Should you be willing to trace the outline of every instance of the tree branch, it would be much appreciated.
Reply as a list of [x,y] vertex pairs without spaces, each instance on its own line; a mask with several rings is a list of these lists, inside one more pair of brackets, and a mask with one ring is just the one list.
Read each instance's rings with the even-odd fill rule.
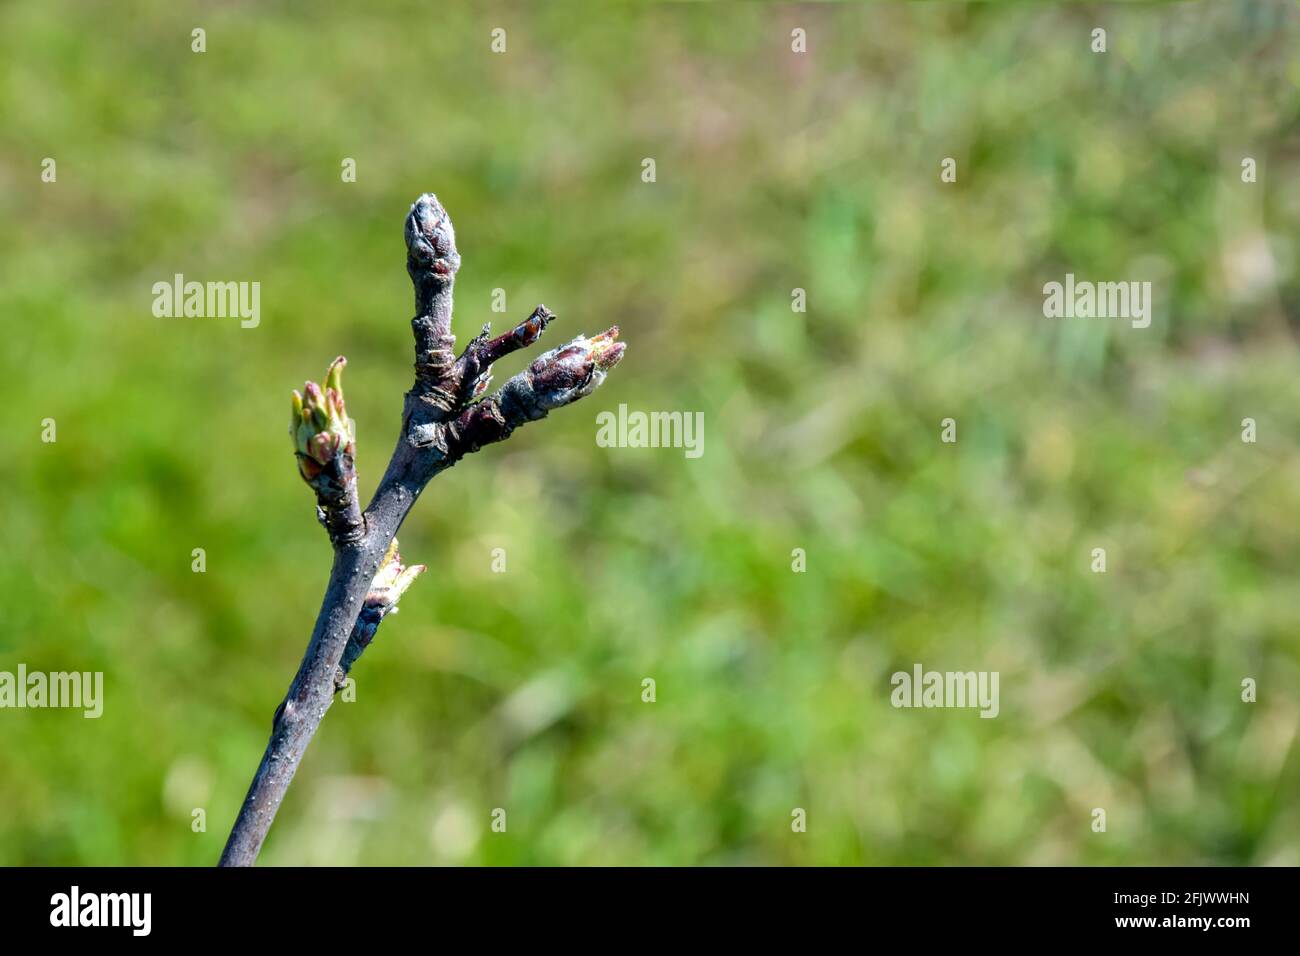
[[358,507],[355,469],[355,425],[346,415],[341,382],[342,356],[330,366],[323,389],[311,382],[294,395],[291,429],[301,475],[316,494],[318,514],[334,548],[334,562],[312,636],[297,673],[274,717],[271,737],[224,850],[221,866],[253,865],[308,744],[359,655],[370,645],[383,618],[397,610],[397,600],[425,567],[402,565],[395,535],[423,489],[434,476],[481,447],[508,438],[515,428],[590,394],[624,355],[616,327],[592,338],[580,336],[540,357],[492,396],[475,403],[486,391],[495,360],[536,342],[555,316],[542,305],[515,329],[492,340],[487,326],[456,358],[452,319],[452,292],[460,261],[451,219],[433,194],[424,194],[412,206],[406,220],[407,267],[414,286],[417,315],[411,322],[415,343],[415,382],[404,398],[402,431],[376,494],[363,514]]

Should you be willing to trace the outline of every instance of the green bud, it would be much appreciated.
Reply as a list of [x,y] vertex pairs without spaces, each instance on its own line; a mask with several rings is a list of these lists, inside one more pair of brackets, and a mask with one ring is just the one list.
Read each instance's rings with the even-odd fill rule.
[[381,617],[387,614],[397,612],[397,602],[418,576],[426,571],[426,566],[422,565],[404,566],[402,562],[395,537],[386,552],[365,600],[365,606],[378,609]]
[[593,363],[598,370],[606,372],[618,364],[622,357],[626,348],[624,344],[617,341],[620,331],[617,325],[604,332],[591,338],[588,342]]
[[300,471],[305,480],[312,481],[338,454],[354,452],[355,436],[355,422],[346,415],[341,382],[341,374],[347,360],[340,356],[328,367],[324,392],[314,381],[306,382],[302,394],[295,390],[292,395],[292,414],[290,432],[298,458]]

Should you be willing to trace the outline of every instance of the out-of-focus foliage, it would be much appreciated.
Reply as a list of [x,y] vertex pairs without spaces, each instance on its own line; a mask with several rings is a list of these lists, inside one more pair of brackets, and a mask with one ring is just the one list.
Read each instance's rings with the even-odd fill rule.
[[[600,392],[436,478],[400,535],[404,556],[431,565],[356,669],[357,702],[336,705],[309,753],[264,852],[266,863],[957,864],[1299,863],[1300,501],[1297,227],[1300,223],[1300,21],[1294,4],[1225,2],[1147,7],[440,4],[77,3],[49,0],[0,7],[0,529],[0,670],[104,670],[105,713],[0,710],[0,864],[212,863],[217,857],[317,611],[330,556],[286,437],[290,389],[344,352],[364,502],[391,451],[412,359],[401,218],[420,191],[435,190],[454,215],[463,260],[456,297],[462,343],[489,318],[503,330],[543,301],[558,313],[548,344],[619,323],[630,352]],[[1069,272],[1092,280],[1153,279],[1156,319],[1145,331],[1114,319],[1044,319],[1042,285]],[[918,662],[931,669],[1000,671],[1001,714],[891,708],[889,676]],[[261,322],[153,317],[151,286],[179,272],[188,279],[261,282]],[[618,408],[704,412],[705,453],[596,447],[596,414]],[[1089,572],[1092,548],[1107,548],[1108,573]],[[1089,51],[1094,26],[1108,29],[1108,53]],[[958,182],[938,181],[943,157],[957,159]],[[1240,701],[1242,678],[1258,680],[1259,702]],[[947,416],[959,422],[955,446],[938,441]],[[1258,421],[1258,443],[1239,440],[1244,417]],[[1258,160],[1258,183],[1240,181],[1245,156]],[[808,53],[790,52],[793,28],[807,30]],[[42,158],[57,160],[57,183],[40,182]],[[791,832],[792,808],[807,809],[808,832]],[[43,418],[57,420],[57,443],[40,443]],[[1108,810],[1108,832],[1091,832],[1094,807]],[[506,289],[508,313],[491,312],[492,289]],[[207,573],[191,572],[192,548],[206,549]],[[490,52],[494,27],[506,29],[507,53]],[[498,382],[531,359],[503,361]]]

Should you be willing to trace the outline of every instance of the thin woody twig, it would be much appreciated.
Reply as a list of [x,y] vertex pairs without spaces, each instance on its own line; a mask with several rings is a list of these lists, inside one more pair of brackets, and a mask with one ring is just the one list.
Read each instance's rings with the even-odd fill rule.
[[346,415],[341,382],[342,356],[331,365],[323,389],[309,382],[303,394],[294,393],[292,432],[301,475],[316,493],[318,512],[334,547],[334,561],[323,601],[305,656],[274,718],[271,737],[224,850],[221,866],[253,865],[308,744],[357,658],[370,645],[383,618],[397,609],[397,600],[424,568],[403,566],[395,535],[423,489],[434,476],[481,447],[508,438],[515,428],[590,394],[624,355],[616,327],[591,338],[581,336],[543,355],[483,401],[495,360],[536,342],[555,316],[542,305],[511,332],[490,340],[487,328],[457,358],[452,323],[452,292],[460,261],[450,217],[433,194],[424,194],[412,206],[406,220],[407,267],[414,286],[417,313],[412,322],[416,356],[414,384],[404,397],[402,432],[374,497],[363,513],[358,506],[355,469],[355,425]]

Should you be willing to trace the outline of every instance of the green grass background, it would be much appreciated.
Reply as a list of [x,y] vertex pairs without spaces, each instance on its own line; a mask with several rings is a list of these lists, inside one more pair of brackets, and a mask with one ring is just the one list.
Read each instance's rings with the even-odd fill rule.
[[[356,669],[358,700],[335,705],[307,756],[261,858],[269,864],[1300,864],[1300,613],[1295,566],[1300,549],[1300,275],[1300,18],[1294,3],[1081,6],[75,3],[53,0],[0,7],[0,529],[0,669],[105,671],[105,714],[0,710],[0,864],[213,864],[310,633],[330,558],[286,438],[289,391],[344,352],[364,502],[392,449],[412,359],[401,219],[420,191],[435,190],[454,216],[463,260],[455,299],[462,342],[488,318],[503,330],[541,301],[559,313],[549,343],[619,323],[630,351],[601,391],[436,478],[400,534],[405,556],[431,565]],[[1041,286],[1069,272],[1091,280],[1153,279],[1155,322],[1044,319]],[[891,708],[889,675],[917,662],[936,670],[999,670],[1002,714]],[[704,412],[706,453],[596,447],[596,413],[618,407]],[[262,321],[153,318],[151,284],[180,272],[190,279],[261,282]],[[1107,54],[1089,52],[1093,26],[1109,30]],[[958,183],[939,183],[942,158],[958,159]],[[1088,571],[1093,547],[1108,549],[1108,573]],[[1243,156],[1258,160],[1258,183],[1240,182]],[[517,354],[498,366],[498,383],[530,360]],[[940,419],[952,416],[959,442],[939,443]],[[790,52],[793,28],[808,30],[808,54]],[[507,54],[489,51],[493,27],[507,29]],[[1239,440],[1243,417],[1258,421],[1258,443]],[[40,182],[41,158],[57,160],[57,183]],[[1258,702],[1239,700],[1243,677],[1258,680]],[[489,832],[494,807],[507,809],[507,833]],[[190,52],[192,28],[207,30],[207,53]],[[641,182],[642,158],[657,160],[657,183]],[[807,833],[791,832],[792,808],[807,810]],[[341,182],[342,158],[356,159],[358,182]],[[793,288],[807,290],[807,313],[791,312]],[[641,702],[643,678],[657,680],[657,703]],[[57,443],[40,442],[45,417],[57,420]],[[806,549],[807,573],[791,572],[792,549]]]

